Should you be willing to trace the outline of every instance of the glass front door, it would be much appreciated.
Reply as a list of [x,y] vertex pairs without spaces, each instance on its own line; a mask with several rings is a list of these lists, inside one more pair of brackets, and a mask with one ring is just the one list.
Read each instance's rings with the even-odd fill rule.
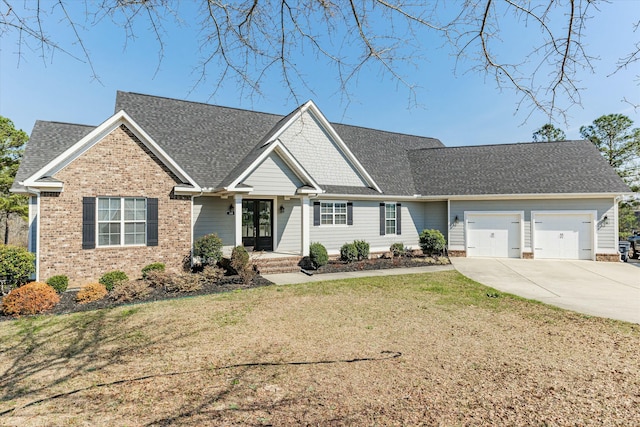
[[264,250],[273,251],[272,224],[272,216],[273,200],[242,200],[242,241],[244,246],[248,248],[252,247],[256,250]]

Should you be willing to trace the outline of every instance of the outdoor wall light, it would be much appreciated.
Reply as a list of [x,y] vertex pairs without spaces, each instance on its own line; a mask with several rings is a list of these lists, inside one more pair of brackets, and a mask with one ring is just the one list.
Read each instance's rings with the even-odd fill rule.
[[457,225],[459,222],[459,218],[457,214],[454,219],[454,225]]
[[609,216],[605,215],[602,220],[605,226],[606,225],[608,224],[608,217]]
[[233,204],[231,204],[228,209],[226,213],[228,214],[226,215],[234,215],[235,213],[235,209]]
[[279,209],[279,210],[282,215],[285,211],[285,209],[284,205],[281,205]]

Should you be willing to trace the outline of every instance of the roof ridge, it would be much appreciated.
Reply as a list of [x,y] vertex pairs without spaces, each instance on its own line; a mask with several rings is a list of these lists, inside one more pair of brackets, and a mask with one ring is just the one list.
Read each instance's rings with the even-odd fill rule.
[[53,120],[44,120],[38,119],[37,118],[36,123],[41,122],[39,123],[57,124],[61,125],[78,126],[95,128],[98,125],[92,125],[77,123],[66,122]]
[[409,151],[434,150],[438,150],[447,149],[451,150],[458,149],[489,148],[494,147],[523,146],[528,146],[541,145],[548,146],[552,144],[558,145],[562,144],[571,143],[582,143],[590,141],[582,139],[584,140],[565,140],[559,141],[539,142],[531,141],[527,142],[505,143],[501,143],[478,145],[449,146],[426,148],[409,149]]

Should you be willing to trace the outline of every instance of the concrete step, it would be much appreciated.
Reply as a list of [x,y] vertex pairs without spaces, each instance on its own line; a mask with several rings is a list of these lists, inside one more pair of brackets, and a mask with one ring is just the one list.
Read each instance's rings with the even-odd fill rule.
[[302,257],[287,257],[283,258],[269,258],[253,259],[252,262],[261,274],[272,274],[292,272],[296,272],[300,270],[300,266],[298,265]]

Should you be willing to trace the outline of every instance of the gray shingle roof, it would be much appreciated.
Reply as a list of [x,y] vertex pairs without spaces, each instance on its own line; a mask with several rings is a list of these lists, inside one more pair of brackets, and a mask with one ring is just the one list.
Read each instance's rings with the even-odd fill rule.
[[548,194],[571,193],[625,193],[631,191],[608,164],[593,144],[587,141],[564,141],[548,143],[527,143],[444,148],[412,151],[409,156],[418,194],[426,195],[482,195],[505,194]]
[[[376,130],[341,124],[332,124],[338,134],[386,195],[405,196],[420,194],[427,196],[511,194],[625,193],[630,191],[592,144],[585,141],[573,141],[554,143],[535,143],[447,148],[437,139]],[[262,143],[280,127],[298,109],[286,116],[237,109],[126,92],[117,92],[116,111],[125,110],[196,182],[201,187],[217,188],[229,183],[265,149]],[[95,127],[38,121],[34,128],[14,185],[34,173],[90,132]],[[328,193],[361,195],[378,194],[375,190],[357,187],[329,186],[319,183]]]
[[29,140],[26,145],[23,157],[16,175],[12,190],[19,190],[23,187],[17,183],[29,177],[43,167],[52,160],[92,131],[95,127],[91,126],[63,123],[56,122],[36,121]]

